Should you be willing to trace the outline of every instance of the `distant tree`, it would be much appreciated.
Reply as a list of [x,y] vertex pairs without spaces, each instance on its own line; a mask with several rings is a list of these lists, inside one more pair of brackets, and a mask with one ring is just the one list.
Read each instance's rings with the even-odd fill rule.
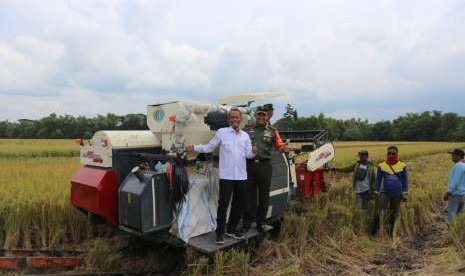
[[120,123],[119,129],[130,130],[143,130],[148,129],[146,120],[146,116],[141,114],[128,114],[122,118],[121,125]]
[[372,135],[369,140],[382,141],[386,141],[393,140],[391,130],[392,132],[392,125],[390,121],[379,121],[381,122],[374,123],[372,126]]
[[285,108],[285,112],[283,116],[283,118],[291,120],[297,120],[298,118],[297,110],[295,110],[295,108],[290,104],[288,102]]
[[[385,141],[389,140],[424,141],[465,141],[465,117],[454,113],[444,113],[435,110],[418,113],[408,113],[390,121],[382,121],[373,123],[357,118],[343,120],[326,117],[322,112],[316,116],[300,117],[292,105],[287,103],[285,113],[275,124],[280,130],[297,130],[326,129],[334,140],[368,140]],[[147,129],[145,114],[128,114],[122,116],[110,113],[105,115],[99,115],[93,118],[89,118],[81,116],[75,117],[70,115],[58,116],[55,112],[45,117],[37,120],[21,119],[16,122],[12,121],[0,121],[0,138],[91,138],[94,133],[99,130],[142,130]]]
[[[461,121],[459,116],[457,114],[453,113],[444,113],[439,119],[439,126],[436,128],[435,133],[435,140],[440,141],[447,141],[452,139],[453,140],[457,139],[457,135],[455,134],[454,134],[460,126]],[[461,132],[463,133],[465,132],[465,128],[461,128]]]
[[18,138],[35,138],[35,134],[37,130],[37,126],[34,120],[23,119],[19,119],[18,122],[19,122],[18,129],[22,130],[18,132],[17,135]]

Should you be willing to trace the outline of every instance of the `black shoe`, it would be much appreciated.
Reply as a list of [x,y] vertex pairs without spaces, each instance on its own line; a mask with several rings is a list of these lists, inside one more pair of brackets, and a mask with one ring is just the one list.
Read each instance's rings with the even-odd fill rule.
[[245,237],[243,236],[241,231],[237,230],[233,231],[228,231],[224,234],[227,236],[235,239],[241,240],[239,239],[244,239]]
[[264,231],[263,226],[261,224],[257,223],[256,228],[258,232],[263,233]]
[[224,241],[223,234],[217,234],[216,240],[215,243],[219,245],[224,244]]

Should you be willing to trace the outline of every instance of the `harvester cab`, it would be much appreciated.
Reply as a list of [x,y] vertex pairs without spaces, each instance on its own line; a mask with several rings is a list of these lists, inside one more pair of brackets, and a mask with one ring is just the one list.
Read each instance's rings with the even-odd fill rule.
[[[170,235],[183,244],[205,253],[210,253],[245,241],[226,239],[224,245],[215,245],[213,232],[216,227],[216,211],[218,199],[218,176],[215,164],[217,153],[207,156],[192,154],[187,155],[184,151],[186,145],[207,143],[219,128],[228,126],[227,112],[233,107],[238,107],[245,118],[242,125],[253,123],[254,117],[254,109],[251,105],[254,101],[272,98],[283,95],[274,93],[255,94],[234,96],[222,99],[217,105],[178,101],[147,106],[147,131],[97,131],[91,140],[81,142],[80,157],[81,166],[71,180],[71,203],[77,208],[90,216],[113,224],[123,231],[153,241]],[[324,185],[322,166],[334,157],[334,150],[325,131],[314,132],[281,132],[281,136],[291,142],[296,142],[301,144],[299,163],[276,151],[272,155],[272,176],[270,192],[270,201],[266,218],[272,221],[283,217],[289,201],[295,197],[296,191],[307,197],[325,189],[315,189],[316,178],[320,179],[317,186]],[[260,234],[254,230],[245,234],[246,238],[255,238]],[[310,192],[306,192],[305,185],[309,186]],[[302,152],[306,153],[307,157],[302,157]]]

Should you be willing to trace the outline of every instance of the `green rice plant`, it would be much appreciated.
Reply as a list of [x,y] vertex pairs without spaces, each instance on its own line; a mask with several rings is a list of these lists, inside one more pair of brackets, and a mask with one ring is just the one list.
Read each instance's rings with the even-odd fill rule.
[[63,157],[47,158],[0,158],[0,165],[2,169],[2,178],[0,178],[0,210],[3,215],[0,221],[0,228],[5,230],[0,243],[3,247],[10,248],[22,247],[27,248],[37,247],[42,248],[53,248],[62,247],[69,243],[74,244],[81,242],[86,236],[80,233],[86,223],[83,215],[72,207],[69,200],[69,181],[72,175],[79,165],[76,158]]
[[214,262],[214,275],[216,276],[220,276],[224,274],[225,267],[224,252],[222,251],[215,253]]
[[83,257],[85,268],[89,271],[105,272],[118,269],[121,258],[121,254],[117,251],[116,247],[112,247],[109,243],[102,239],[98,238],[85,245]]
[[11,213],[6,214],[7,216],[5,219],[5,223],[2,228],[4,229],[5,233],[5,235],[3,243],[3,247],[9,249],[16,248],[19,242],[20,238],[20,224],[18,223],[18,219],[21,215],[21,212],[19,208],[17,208]]
[[230,266],[229,264],[230,269],[227,274],[246,276],[248,275],[248,271],[250,264],[250,254],[247,253],[242,251],[237,252],[233,250],[233,251],[230,252]]
[[206,273],[208,266],[208,259],[206,258],[199,258],[191,262],[189,262],[188,269],[188,275],[196,276],[197,275],[203,275]]

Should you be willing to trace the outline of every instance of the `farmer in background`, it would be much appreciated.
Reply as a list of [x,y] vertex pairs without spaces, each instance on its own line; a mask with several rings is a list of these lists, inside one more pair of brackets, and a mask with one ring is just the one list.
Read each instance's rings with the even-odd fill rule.
[[364,210],[368,209],[368,203],[371,197],[375,191],[376,173],[376,169],[374,164],[369,160],[369,154],[367,150],[361,150],[358,152],[359,160],[352,164],[346,167],[334,169],[339,172],[352,172],[353,189],[356,195],[356,199],[358,207]]
[[390,146],[387,150],[387,156],[386,160],[378,165],[376,184],[376,191],[377,197],[376,208],[372,232],[373,235],[377,233],[379,228],[380,211],[383,211],[385,215],[385,221],[387,225],[387,233],[391,238],[393,235],[394,225],[400,212],[400,206],[401,202],[407,200],[408,186],[408,177],[406,165],[405,163],[399,161],[398,148],[394,146]]
[[247,181],[247,173],[246,158],[254,158],[256,149],[252,145],[249,135],[240,129],[240,124],[243,118],[240,109],[233,108],[229,111],[228,116],[230,127],[220,128],[209,142],[210,143],[203,145],[190,145],[186,147],[186,152],[210,153],[219,147],[219,195],[217,215],[216,244],[224,244],[224,235],[225,231],[227,210],[232,197],[231,209],[226,231],[227,235],[236,238],[241,238],[237,233],[237,225],[243,213],[245,202],[245,192]]
[[[247,174],[248,178],[247,189],[247,208],[243,218],[243,231],[247,231],[250,227],[252,222],[256,221],[257,230],[260,232],[264,231],[263,224],[267,214],[269,203],[269,195],[272,175],[271,154],[274,146],[279,152],[288,152],[289,150],[285,144],[277,137],[277,130],[272,127],[268,124],[268,115],[266,110],[262,107],[257,107],[255,115],[256,120],[255,124],[244,129],[249,135],[253,146],[257,148],[255,158],[247,160]],[[258,196],[258,205],[257,203]]]
[[457,149],[448,152],[451,154],[452,161],[455,163],[451,169],[449,174],[447,191],[444,196],[444,200],[448,201],[446,221],[449,225],[458,214],[462,211],[465,198],[465,170],[464,151],[461,149]]

